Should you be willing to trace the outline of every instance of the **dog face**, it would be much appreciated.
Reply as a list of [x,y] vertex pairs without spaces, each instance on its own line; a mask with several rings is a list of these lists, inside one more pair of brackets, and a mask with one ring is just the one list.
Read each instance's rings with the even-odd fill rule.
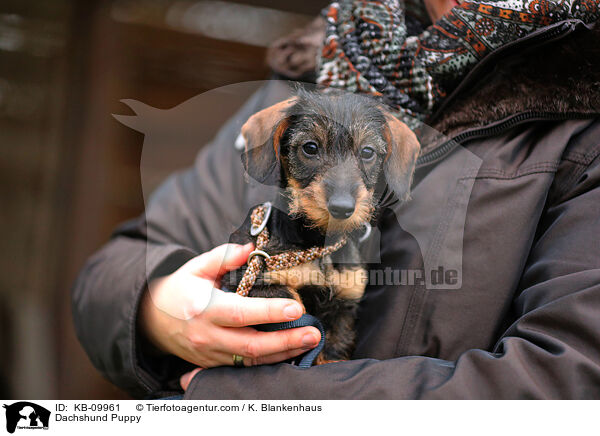
[[351,231],[370,219],[376,203],[375,192],[383,177],[401,200],[407,199],[419,146],[416,136],[403,124],[370,98],[354,94],[323,95],[318,93],[301,92],[298,96],[268,108],[252,116],[242,128],[242,135],[246,142],[245,165],[248,175],[263,183],[269,174],[278,168],[282,176],[281,183],[289,195],[291,213],[306,217],[311,224],[323,230],[344,232]]

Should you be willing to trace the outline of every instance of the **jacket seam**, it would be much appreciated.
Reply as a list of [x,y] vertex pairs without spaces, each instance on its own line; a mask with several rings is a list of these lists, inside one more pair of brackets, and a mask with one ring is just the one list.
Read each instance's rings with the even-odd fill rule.
[[481,180],[485,179],[508,180],[513,180],[531,175],[538,174],[551,174],[556,172],[556,168],[541,168],[521,173],[514,175],[492,174],[488,174],[473,176],[467,176],[460,179],[461,180]]
[[569,162],[579,165],[587,165],[591,162],[590,161],[589,159],[580,159],[574,158],[570,156],[567,156],[563,157],[563,160]]
[[565,156],[561,159],[565,160],[584,165],[590,165],[600,154],[600,143],[595,146],[588,151],[584,153],[579,152],[575,150],[566,151]]
[[[405,317],[395,351],[396,356],[408,355],[414,336],[408,333],[413,331],[417,325],[419,320],[422,316],[423,309],[428,295],[426,285],[420,284],[414,285]],[[448,198],[448,206],[435,231],[434,238],[431,243],[431,247],[424,253],[424,269],[426,262],[431,260],[433,253],[437,253],[441,247],[449,224],[456,212],[456,207],[450,204],[455,201],[462,188],[462,183],[458,183],[456,187]],[[463,182],[467,178],[462,178],[458,181]]]
[[558,194],[557,196],[559,202],[577,182],[577,181],[586,170],[590,166],[577,163],[573,163],[576,165],[571,174],[567,178],[562,188],[558,190]]
[[479,171],[477,175],[472,176],[476,178],[485,175],[489,174],[497,176],[516,177],[521,175],[525,175],[533,171],[543,170],[556,171],[559,166],[559,162],[555,161],[548,161],[544,162],[538,162],[534,164],[527,165],[520,168],[515,172],[508,173],[502,169],[496,168],[484,168]]
[[538,174],[551,174],[555,172],[553,171],[547,171],[542,170],[538,171],[533,171],[526,174],[524,174],[516,176],[509,177],[493,176],[474,177],[473,179],[478,180],[493,179],[491,180],[513,180],[517,179],[531,175]]
[[593,154],[589,153],[585,153],[589,158],[588,162],[584,164],[583,163],[570,161],[574,163],[577,167],[568,178],[565,182],[563,189],[559,190],[557,197],[557,201],[551,204],[556,204],[560,203],[565,196],[576,184],[579,179],[590,167],[594,161],[600,157],[600,146]]

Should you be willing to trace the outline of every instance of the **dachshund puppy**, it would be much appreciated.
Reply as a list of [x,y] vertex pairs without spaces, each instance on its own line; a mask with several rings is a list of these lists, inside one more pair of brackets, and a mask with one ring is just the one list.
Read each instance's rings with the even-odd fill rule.
[[[272,209],[266,225],[269,240],[262,249],[269,256],[292,252],[300,254],[301,260],[289,268],[262,269],[247,296],[253,297],[278,297],[293,298],[302,304],[306,312],[320,319],[326,333],[325,346],[316,364],[349,359],[353,351],[355,338],[354,326],[358,304],[364,292],[367,276],[359,250],[360,239],[376,218],[379,201],[388,186],[402,202],[407,199],[420,146],[413,132],[371,97],[343,93],[326,95],[315,92],[300,91],[297,96],[263,110],[250,117],[241,130],[247,147],[242,159],[248,175],[261,183],[278,184],[285,194],[286,210]],[[256,238],[249,233],[252,224],[250,215],[239,230],[232,235],[231,242],[239,243],[256,242]],[[224,275],[223,286],[231,290],[236,289],[247,267]],[[320,256],[302,258],[312,247],[330,247]]]

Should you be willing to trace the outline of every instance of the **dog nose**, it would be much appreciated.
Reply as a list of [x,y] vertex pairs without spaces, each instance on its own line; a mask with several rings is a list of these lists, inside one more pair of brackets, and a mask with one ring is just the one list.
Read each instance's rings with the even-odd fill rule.
[[332,197],[328,202],[328,209],[330,213],[334,218],[339,219],[346,219],[350,217],[354,212],[355,208],[355,202],[354,198],[350,195],[346,195],[344,196],[340,196]]

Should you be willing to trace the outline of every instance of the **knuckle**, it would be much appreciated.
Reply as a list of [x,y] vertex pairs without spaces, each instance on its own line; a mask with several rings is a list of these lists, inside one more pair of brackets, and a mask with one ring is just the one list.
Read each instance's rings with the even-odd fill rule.
[[295,350],[302,349],[302,345],[301,340],[297,338],[292,336],[288,336],[283,347],[283,351],[287,351],[290,352]]
[[265,316],[267,320],[271,322],[276,319],[276,311],[273,305],[271,302],[267,302],[265,310]]
[[259,356],[259,348],[256,342],[252,339],[251,339],[246,342],[244,349],[244,355],[250,358],[251,359],[257,359]]
[[239,302],[237,302],[232,306],[230,314],[230,318],[233,324],[238,325],[245,325],[245,321],[246,317],[242,306]]
[[296,337],[295,333],[296,332],[288,331],[282,339],[282,349],[285,351],[290,351],[295,349],[298,347],[295,345],[296,339],[295,341]]
[[206,347],[208,342],[205,336],[203,335],[196,334],[189,336],[189,338],[188,339],[194,349],[202,349]]

